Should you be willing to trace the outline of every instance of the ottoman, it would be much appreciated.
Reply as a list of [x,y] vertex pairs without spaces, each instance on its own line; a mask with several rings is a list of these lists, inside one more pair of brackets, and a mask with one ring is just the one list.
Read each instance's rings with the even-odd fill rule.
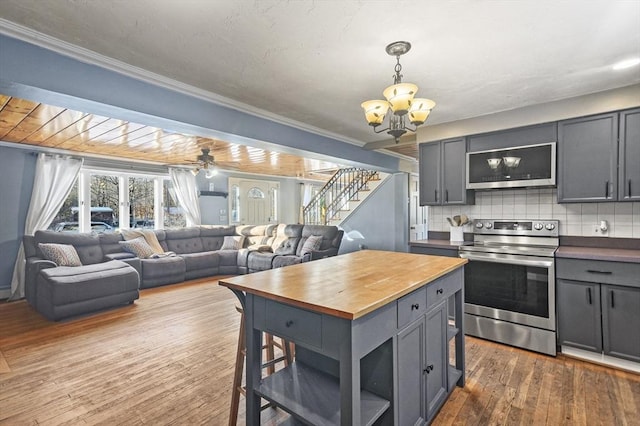
[[37,278],[36,285],[37,289],[35,309],[48,319],[56,321],[64,318],[131,303],[139,297],[139,275],[135,268],[119,260],[113,260],[108,262],[72,267],[59,267],[41,270]]

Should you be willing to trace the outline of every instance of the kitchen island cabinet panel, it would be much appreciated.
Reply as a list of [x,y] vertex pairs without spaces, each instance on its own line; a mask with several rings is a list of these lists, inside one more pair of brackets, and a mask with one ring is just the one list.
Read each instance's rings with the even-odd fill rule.
[[[433,365],[434,387],[432,400],[427,402],[426,387],[430,380],[421,365],[415,365],[408,350],[397,350],[404,331],[398,325],[398,320],[406,317],[398,314],[398,309],[417,305],[420,312],[429,304],[429,287],[434,285],[453,293],[455,298],[456,320],[462,317],[464,259],[367,250],[301,264],[220,280],[220,285],[227,286],[236,294],[243,305],[245,314],[247,405],[247,424],[260,424],[260,399],[264,398],[291,414],[294,420],[305,424],[380,425],[402,424],[399,406],[406,403],[401,396],[413,395],[414,389],[405,388],[405,380],[398,380],[398,376],[408,377],[415,376],[425,383],[417,407],[432,418],[449,395],[447,338],[447,309],[444,301],[422,315],[420,332],[423,346],[418,358]],[[261,375],[263,330],[286,337],[296,344],[296,359],[293,364],[263,379]],[[456,370],[464,372],[463,332],[456,335]],[[457,385],[464,386],[464,375],[455,377]]]

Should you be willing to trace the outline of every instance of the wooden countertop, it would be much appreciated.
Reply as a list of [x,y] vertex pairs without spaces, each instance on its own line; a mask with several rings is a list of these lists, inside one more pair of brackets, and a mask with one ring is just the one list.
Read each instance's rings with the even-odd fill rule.
[[220,285],[313,311],[352,320],[363,316],[460,267],[467,263],[467,259],[395,252],[368,250],[356,252],[290,266],[219,280]]
[[556,258],[566,258],[590,260],[596,260],[620,262],[640,263],[640,250],[607,248],[589,247],[561,246],[556,250]]

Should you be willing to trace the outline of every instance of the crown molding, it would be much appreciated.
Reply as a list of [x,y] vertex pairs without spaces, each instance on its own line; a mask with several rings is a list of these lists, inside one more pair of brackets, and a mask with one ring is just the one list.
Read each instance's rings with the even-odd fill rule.
[[20,40],[74,59],[87,64],[93,65],[151,84],[186,95],[193,97],[244,113],[248,114],[310,133],[362,147],[363,142],[296,121],[234,100],[181,82],[123,62],[100,54],[90,50],[64,41],[7,20],[0,17],[0,34]]

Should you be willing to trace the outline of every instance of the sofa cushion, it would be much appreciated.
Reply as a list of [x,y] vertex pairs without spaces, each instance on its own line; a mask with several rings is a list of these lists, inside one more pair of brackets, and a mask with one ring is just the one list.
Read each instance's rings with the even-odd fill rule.
[[247,260],[247,264],[249,271],[260,271],[267,270],[272,268],[272,260],[278,256],[274,253],[270,253],[250,252]]
[[132,253],[138,257],[142,259],[146,259],[152,257],[155,253],[153,249],[146,241],[145,237],[139,237],[131,240],[121,241],[119,243],[126,252]]
[[68,244],[73,245],[77,252],[81,262],[84,265],[99,263],[104,262],[105,258],[100,243],[98,236],[86,233],[59,232],[44,230],[40,230],[35,232],[34,239],[37,249],[36,249],[38,257],[43,258],[45,257],[37,245],[40,243],[47,243]]
[[196,227],[188,227],[190,228],[172,229],[167,229],[164,231],[166,235],[165,241],[169,252],[172,251],[178,254],[193,253],[197,253],[205,251],[200,236],[200,228]]
[[301,251],[301,255],[303,256],[313,251],[317,251],[320,247],[322,242],[322,236],[310,235],[302,245]]
[[291,224],[292,225],[280,224],[277,228],[276,233],[271,242],[272,249],[275,254],[284,255],[291,255],[295,254],[302,234],[303,225]]
[[222,250],[238,250],[243,247],[243,245],[245,237],[243,236],[224,236],[223,246],[219,249]]
[[39,243],[39,247],[46,259],[56,263],[57,266],[63,266],[74,267],[83,266],[77,252],[73,246],[68,244],[44,243]]
[[220,250],[223,244],[225,236],[231,236],[235,235],[235,226],[229,225],[205,225],[200,227],[200,237],[203,247],[203,251],[213,251]]
[[85,300],[103,297],[113,294],[139,290],[139,277],[135,269],[121,261],[114,260],[108,262],[78,267],[61,267],[42,270],[38,278],[38,298],[49,302],[54,305],[62,305]]
[[272,268],[278,268],[291,265],[298,264],[302,262],[302,258],[297,256],[291,255],[287,255],[285,256],[276,256],[272,261]]

